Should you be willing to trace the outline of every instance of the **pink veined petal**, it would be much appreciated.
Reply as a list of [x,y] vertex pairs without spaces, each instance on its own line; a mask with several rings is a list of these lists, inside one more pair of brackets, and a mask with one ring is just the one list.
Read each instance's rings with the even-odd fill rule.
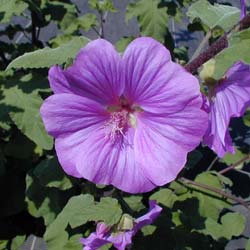
[[[55,137],[55,146],[59,161],[66,173],[75,177],[82,177],[79,173],[76,168],[75,158],[80,154],[81,155],[85,154],[76,146],[80,143],[79,140],[83,140],[87,137],[89,133],[97,128],[102,127],[105,122],[108,118],[108,114],[101,105],[89,99],[72,94],[65,94],[56,94],[51,96],[44,101],[41,107],[40,111],[45,127],[49,134]],[[63,138],[75,133],[79,130],[84,130],[84,134],[81,138],[77,138],[73,141],[68,140],[66,145],[62,146],[60,142],[65,139]]]
[[40,109],[41,116],[43,120],[46,129],[51,136],[57,137],[66,134],[75,132],[82,129],[90,127],[96,125],[102,126],[105,120],[107,120],[109,116],[108,112],[98,103],[89,99],[72,94],[64,93],[62,94],[56,94],[51,96],[44,101]]
[[239,117],[243,115],[246,109],[250,104],[250,66],[245,64],[241,62],[237,62],[230,68],[226,74],[226,79],[219,83],[215,90],[215,96],[213,100],[211,100],[210,107],[211,110],[209,116],[210,124],[206,133],[204,137],[204,143],[208,145],[211,149],[215,151],[219,157],[223,157],[226,152],[234,153],[234,149],[228,128],[229,127],[230,119],[233,117]]
[[64,137],[60,137],[56,139],[56,145],[57,155],[63,167],[68,165],[76,168],[81,177],[85,178],[95,183],[102,184],[111,184],[126,192],[136,193],[149,191],[155,187],[145,176],[143,171],[135,161],[133,145],[133,128],[126,132],[124,136],[121,136],[114,141],[110,139],[105,130],[105,127],[96,125],[88,129],[84,129],[72,134],[70,134]]
[[116,104],[120,95],[121,95],[123,90],[122,79],[122,75],[121,58],[114,48],[112,44],[105,40],[101,39],[98,39],[91,42],[80,51],[77,56],[73,65],[63,72],[64,77],[60,77],[67,80],[70,85],[70,91],[76,94],[93,99],[98,102],[105,105],[109,105]]
[[135,136],[135,150],[136,160],[141,163],[147,177],[156,185],[163,185],[174,180],[180,171],[184,166],[186,161],[187,153],[192,150],[197,146],[198,146],[207,128],[207,113],[193,106],[187,106],[186,108],[176,114],[164,115],[159,115],[148,113],[142,114],[138,119],[138,123]]
[[[168,50],[163,45],[151,38],[145,37],[135,39],[128,47],[123,54],[125,87],[124,94],[130,101],[131,103],[135,103],[139,105],[146,111],[158,113],[164,110],[165,113],[170,113],[177,112],[185,107],[190,102],[194,99],[200,98],[200,92],[198,80],[179,65],[171,61],[170,54]],[[200,107],[202,103],[200,99]]]

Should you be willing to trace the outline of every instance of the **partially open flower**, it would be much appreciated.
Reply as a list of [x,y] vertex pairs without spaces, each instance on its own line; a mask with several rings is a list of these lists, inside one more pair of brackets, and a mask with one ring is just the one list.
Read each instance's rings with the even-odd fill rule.
[[92,233],[86,238],[81,238],[80,241],[84,246],[83,250],[96,250],[108,243],[111,243],[116,249],[121,250],[125,250],[126,247],[132,243],[132,237],[143,227],[150,224],[161,214],[162,208],[157,205],[155,201],[150,201],[149,203],[150,205],[149,212],[143,216],[138,218],[134,220],[133,218],[128,215],[124,215],[114,232],[111,228],[109,228],[103,223],[97,223],[96,233]]
[[200,143],[207,126],[207,114],[201,108],[203,102],[197,79],[179,65],[171,61],[170,53],[162,44],[150,38],[144,37],[133,40],[127,48],[122,58],[115,50],[112,44],[102,39],[93,41],[80,51],[73,65],[64,71],[56,65],[49,70],[49,79],[54,95],[45,100],[41,108],[41,115],[48,133],[55,137],[55,146],[59,160],[66,173],[76,177],[82,177],[99,184],[111,184],[127,192],[134,193],[150,191],[157,186],[163,185],[175,179],[177,175],[185,165],[187,153],[192,150]]
[[209,114],[209,124],[208,128],[204,137],[204,143],[208,145],[211,149],[215,151],[219,157],[223,157],[226,152],[234,153],[234,149],[228,128],[229,128],[230,119],[233,117],[239,117],[243,115],[247,108],[250,104],[250,66],[239,61],[232,66],[226,73],[223,79],[219,81],[217,85],[209,89],[209,96],[207,104],[209,104],[209,111],[207,107],[206,110]]

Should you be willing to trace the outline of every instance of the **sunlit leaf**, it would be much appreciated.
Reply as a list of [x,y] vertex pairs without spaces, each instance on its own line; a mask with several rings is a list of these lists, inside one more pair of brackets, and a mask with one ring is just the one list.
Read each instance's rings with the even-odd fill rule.
[[221,4],[217,4],[211,5],[208,1],[204,0],[199,0],[192,4],[189,8],[187,14],[191,21],[192,22],[197,19],[202,20],[200,21],[211,29],[215,28],[216,27],[220,27],[226,31],[227,31],[237,23],[239,22],[240,16],[240,11],[238,8],[226,5]]
[[22,14],[24,10],[28,7],[28,4],[21,0],[0,0],[0,23],[8,23],[10,20],[12,16],[18,15]]
[[90,40],[84,37],[78,37],[65,44],[59,47],[51,49],[52,48],[47,47],[32,52],[26,53],[12,61],[8,66],[7,69],[8,70],[12,68],[25,68],[23,69],[32,68],[47,68],[53,65],[66,63],[70,58],[73,59],[82,47],[84,47],[89,41]]
[[137,17],[140,29],[142,35],[146,36],[150,36],[162,42],[164,41],[164,35],[165,37],[167,31],[168,21],[167,9],[164,7],[159,7],[160,1],[156,0],[140,0],[138,1],[130,4],[128,7],[126,15],[126,22],[134,17]]
[[49,136],[45,130],[44,126],[41,119],[39,110],[42,103],[41,97],[35,94],[29,94],[25,93],[17,87],[13,87],[8,89],[4,89],[4,98],[3,102],[8,105],[15,108],[13,111],[11,109],[9,115],[16,125],[27,137],[33,141],[42,148],[47,149],[51,149],[53,146],[53,139]]

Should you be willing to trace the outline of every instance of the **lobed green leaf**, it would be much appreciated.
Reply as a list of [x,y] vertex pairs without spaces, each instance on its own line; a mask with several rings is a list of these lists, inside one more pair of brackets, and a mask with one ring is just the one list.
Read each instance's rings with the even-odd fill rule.
[[37,68],[48,68],[53,65],[66,63],[69,59],[73,59],[82,47],[84,47],[89,41],[90,40],[85,37],[78,37],[74,38],[69,42],[57,48],[48,48],[48,47],[31,52],[25,54],[15,59],[8,65],[7,70],[14,68],[22,68],[26,69]]

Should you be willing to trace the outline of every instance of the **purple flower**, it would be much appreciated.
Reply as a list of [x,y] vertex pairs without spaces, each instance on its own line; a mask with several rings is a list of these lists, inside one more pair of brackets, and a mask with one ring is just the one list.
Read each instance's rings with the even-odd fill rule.
[[246,15],[246,2],[245,1],[247,0],[240,0],[241,9],[240,20],[242,20]]
[[204,143],[208,145],[211,149],[215,151],[219,157],[223,157],[226,152],[235,153],[234,149],[228,128],[229,127],[230,119],[233,117],[239,117],[243,115],[246,109],[250,104],[250,66],[245,64],[241,62],[236,62],[226,73],[224,79],[220,80],[218,84],[210,90],[208,99],[209,105],[209,125],[204,137]]
[[77,177],[82,177],[99,184],[111,184],[124,191],[132,193],[145,192],[174,180],[185,164],[187,153],[195,148],[200,142],[206,130],[207,118],[207,113],[201,110],[202,98],[197,79],[179,65],[171,61],[170,53],[165,47],[151,38],[143,37],[134,40],[127,48],[122,57],[118,54],[110,43],[102,39],[93,41],[80,51],[73,65],[64,71],[56,65],[49,70],[49,81],[54,94],[45,100],[41,108],[41,115],[48,133],[55,138],[55,146],[60,163],[67,174]]
[[115,248],[119,250],[123,250],[132,243],[132,237],[143,227],[150,224],[161,214],[162,208],[157,205],[155,201],[149,201],[150,208],[148,213],[141,217],[135,220],[131,220],[133,218],[125,217],[127,221],[121,223],[123,228],[119,228],[119,224],[116,232],[112,232],[110,228],[109,228],[103,223],[98,223],[97,228],[95,233],[91,233],[88,238],[81,238],[80,241],[84,246],[83,250],[94,250],[98,249],[108,243],[112,243]]

